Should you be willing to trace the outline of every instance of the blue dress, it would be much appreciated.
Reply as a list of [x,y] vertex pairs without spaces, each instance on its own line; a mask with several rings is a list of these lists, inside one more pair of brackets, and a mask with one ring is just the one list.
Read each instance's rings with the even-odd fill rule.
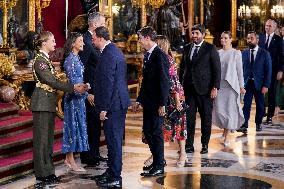
[[[70,93],[66,93],[64,99],[64,117],[63,140],[62,153],[88,151],[89,149],[87,130],[86,121],[86,115],[85,100],[87,96],[87,91],[84,95],[76,92],[72,92]],[[70,83],[75,84],[79,83],[83,83],[83,76],[84,68],[83,64],[79,58],[79,56],[71,53],[65,60],[64,65],[64,69],[68,79]]]

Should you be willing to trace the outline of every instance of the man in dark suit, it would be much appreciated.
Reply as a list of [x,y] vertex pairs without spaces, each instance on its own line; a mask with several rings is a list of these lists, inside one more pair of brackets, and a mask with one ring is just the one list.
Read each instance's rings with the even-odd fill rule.
[[101,57],[94,74],[95,76],[95,110],[100,114],[100,119],[103,123],[104,130],[108,151],[108,160],[107,162],[108,168],[105,173],[96,178],[98,185],[102,187],[122,187],[122,181],[121,175],[122,167],[122,148],[123,136],[125,128],[125,122],[127,109],[130,104],[130,100],[126,77],[127,65],[123,54],[110,40],[108,29],[102,26],[95,29],[93,36],[93,42],[97,48],[99,48],[101,52]]
[[164,174],[164,142],[163,137],[162,126],[164,122],[165,108],[168,99],[170,86],[169,75],[169,62],[167,56],[157,45],[154,41],[156,37],[156,33],[152,28],[147,26],[143,28],[138,32],[139,36],[139,42],[142,48],[143,48],[147,51],[144,57],[143,74],[143,78],[139,95],[135,104],[133,104],[133,111],[136,112],[140,105],[140,103],[143,107],[143,131],[146,140],[149,146],[151,152],[153,156],[153,161],[152,165],[142,168],[146,172],[141,173],[141,176],[158,176]]
[[276,92],[277,80],[279,80],[280,81],[283,75],[284,69],[284,56],[283,43],[281,37],[275,34],[275,32],[277,28],[277,24],[274,20],[270,19],[266,21],[265,28],[265,34],[260,34],[259,39],[259,47],[263,48],[268,51],[269,51],[272,62],[272,71],[271,84],[268,93],[268,107],[266,123],[271,125],[272,121],[272,117],[274,116],[275,106]]
[[244,99],[243,113],[245,118],[245,122],[241,128],[237,131],[242,131],[243,133],[247,132],[249,117],[250,119],[250,113],[253,96],[254,96],[256,104],[256,116],[255,114],[256,131],[262,131],[261,123],[264,115],[265,110],[264,101],[264,94],[267,92],[271,82],[271,76],[272,70],[271,63],[271,59],[268,51],[259,47],[258,44],[259,36],[254,32],[249,32],[247,36],[247,43],[249,47],[242,52],[243,67],[244,75],[244,80],[246,92]]
[[186,143],[186,153],[194,153],[194,140],[196,120],[196,114],[198,109],[201,119],[201,131],[202,135],[201,137],[202,149],[200,153],[204,154],[208,152],[208,145],[210,138],[211,133],[213,100],[217,95],[217,91],[220,86],[221,68],[219,55],[215,46],[204,41],[205,33],[205,27],[199,24],[192,27],[192,40],[194,41],[186,46],[183,55],[180,67],[180,80],[183,85],[185,94],[185,98],[186,102],[189,106],[187,113],[187,127],[188,137]]
[[[94,80],[94,76],[95,70],[100,54],[99,50],[93,46],[92,39],[92,35],[94,31],[97,27],[105,25],[105,17],[101,14],[97,12],[88,15],[88,30],[83,36],[84,41],[85,45],[83,50],[79,54],[80,58],[83,63],[85,67],[84,76],[84,82],[89,83],[91,88],[88,93],[94,94],[94,87],[95,85]],[[81,162],[88,165],[98,165],[100,161],[106,161],[107,159],[102,157],[100,154],[99,148],[101,132],[101,127],[99,118],[99,114],[95,112],[93,101],[95,101],[89,97],[86,101],[86,115],[87,127],[88,139],[90,150],[87,152],[83,152],[80,154]]]

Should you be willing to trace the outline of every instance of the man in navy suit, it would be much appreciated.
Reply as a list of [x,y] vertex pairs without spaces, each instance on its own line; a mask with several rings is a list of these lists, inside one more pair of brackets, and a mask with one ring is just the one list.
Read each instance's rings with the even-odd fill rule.
[[162,126],[164,122],[165,108],[168,99],[170,87],[169,74],[169,63],[167,55],[159,48],[155,42],[156,32],[149,26],[143,28],[138,32],[139,36],[139,42],[141,46],[147,51],[144,56],[143,77],[140,92],[136,102],[132,108],[136,112],[140,105],[140,103],[143,107],[143,131],[146,140],[149,146],[151,152],[153,156],[153,161],[152,165],[143,167],[144,172],[140,176],[158,176],[164,174],[164,141],[163,137]]
[[275,107],[276,93],[277,80],[279,81],[282,79],[284,70],[284,56],[283,43],[281,37],[275,34],[275,32],[277,28],[277,24],[274,20],[270,19],[266,21],[265,28],[265,32],[267,33],[261,34],[260,33],[259,40],[259,46],[269,51],[272,62],[272,71],[271,84],[268,93],[268,107],[266,123],[271,125],[272,121],[272,117],[274,116]]
[[262,129],[261,125],[265,110],[264,101],[264,94],[267,93],[269,87],[271,82],[271,74],[272,72],[271,59],[268,51],[259,47],[258,44],[259,36],[254,32],[249,32],[247,36],[247,43],[249,47],[242,52],[243,68],[244,74],[244,78],[246,93],[244,97],[244,101],[243,112],[245,118],[245,122],[241,128],[237,131],[242,131],[243,133],[247,133],[248,124],[250,116],[251,107],[253,96],[254,96],[256,104],[256,113],[255,117],[256,131],[261,131]]
[[[84,41],[85,45],[83,50],[79,54],[80,58],[83,63],[85,68],[84,75],[84,82],[89,83],[91,88],[88,92],[94,95],[94,85],[95,87],[94,78],[94,74],[95,70],[100,54],[99,50],[93,46],[92,39],[92,35],[95,29],[100,26],[105,26],[105,18],[101,13],[96,12],[88,15],[88,30],[83,36]],[[95,112],[94,103],[94,99],[88,98],[86,101],[86,113],[87,127],[88,139],[90,150],[87,152],[83,152],[80,154],[81,162],[90,166],[93,165],[98,165],[100,161],[106,161],[107,159],[102,157],[100,154],[99,148],[101,132],[101,127],[98,113]]]
[[102,26],[95,29],[93,36],[93,42],[98,49],[100,49],[101,55],[99,62],[94,73],[95,79],[94,94],[95,110],[100,114],[100,119],[103,123],[104,130],[108,151],[108,160],[107,162],[108,168],[105,173],[96,178],[98,185],[102,187],[122,187],[122,181],[121,175],[122,167],[122,148],[123,136],[125,128],[125,122],[127,109],[130,104],[130,100],[126,77],[127,65],[123,54],[120,49],[111,43],[109,33],[107,28]]

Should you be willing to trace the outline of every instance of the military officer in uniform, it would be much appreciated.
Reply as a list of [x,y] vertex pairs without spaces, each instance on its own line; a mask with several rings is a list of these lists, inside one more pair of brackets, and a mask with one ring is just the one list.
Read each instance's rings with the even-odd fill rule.
[[54,137],[54,133],[56,105],[56,90],[61,90],[65,92],[70,92],[74,90],[78,92],[82,93],[86,90],[87,86],[84,84],[76,84],[73,86],[72,84],[59,81],[55,75],[55,69],[50,60],[48,53],[54,51],[56,43],[55,42],[54,36],[51,32],[45,31],[40,34],[37,42],[37,46],[39,50],[35,58],[35,61],[33,67],[33,71],[34,79],[36,83],[36,87],[31,98],[31,107],[33,114],[33,147],[34,151],[33,155],[34,161],[34,169],[37,182],[52,183],[59,182],[59,178],[55,175],[55,171],[52,159]]

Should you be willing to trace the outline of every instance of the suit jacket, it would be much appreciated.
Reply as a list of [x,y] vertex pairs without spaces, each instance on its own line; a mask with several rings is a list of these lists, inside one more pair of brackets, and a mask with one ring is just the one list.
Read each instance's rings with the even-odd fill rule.
[[[272,66],[273,74],[275,77],[278,71],[283,71],[284,73],[284,48],[283,44],[282,39],[281,37],[275,34],[274,34],[269,45],[268,50],[270,54],[272,62]],[[259,35],[259,44],[258,44],[261,48],[265,49],[266,35],[267,34],[263,33]]]
[[[51,62],[48,57],[46,57],[43,53],[39,52],[41,56],[37,56],[37,57],[33,66],[34,73],[41,84],[46,84],[52,88],[55,89],[61,90],[65,92],[72,92],[74,88],[72,84],[64,82],[59,81],[54,74],[51,69],[55,69],[54,68]],[[56,112],[56,92],[50,92],[41,88],[37,87],[36,87],[32,95],[31,100],[31,110],[34,111],[39,111]],[[52,66],[52,68],[49,67]]]
[[118,49],[113,43],[109,43],[103,50],[98,64],[95,71],[95,82],[96,84],[94,88],[95,94],[94,92],[95,100],[95,108],[97,112],[105,111],[110,112],[128,108],[130,104],[130,100],[126,76],[127,67],[125,59],[123,54],[120,49]]
[[250,50],[249,48],[245,49],[242,53],[243,67],[244,75],[244,79],[245,87],[248,82],[250,78],[251,72],[252,71],[253,73],[254,83],[257,90],[261,90],[263,86],[264,87],[270,88],[272,69],[272,65],[270,56],[268,51],[259,47],[257,52],[253,66],[251,65],[250,60]]
[[214,87],[220,89],[221,70],[221,66],[220,59],[219,55],[215,46],[204,41],[199,49],[197,57],[190,61],[190,56],[192,49],[194,45],[193,43],[188,44],[185,48],[182,59],[180,67],[180,72],[179,76],[180,80],[183,85],[186,97],[191,91],[189,86],[193,86],[196,91],[199,95],[205,95],[209,94]]
[[89,83],[91,88],[88,92],[92,94],[94,94],[94,76],[96,65],[97,65],[100,54],[100,52],[97,48],[93,46],[92,40],[92,36],[90,32],[88,30],[83,36],[84,41],[85,45],[84,46],[83,51],[79,52],[79,55],[81,60],[84,65],[85,70],[84,71],[84,81],[85,83]]
[[147,109],[148,111],[153,112],[157,115],[159,106],[166,106],[168,100],[170,87],[169,72],[169,61],[167,56],[157,45],[152,52],[148,60],[144,62],[143,73],[143,77],[141,86],[138,98],[137,97],[137,102],[141,103],[143,107]]

